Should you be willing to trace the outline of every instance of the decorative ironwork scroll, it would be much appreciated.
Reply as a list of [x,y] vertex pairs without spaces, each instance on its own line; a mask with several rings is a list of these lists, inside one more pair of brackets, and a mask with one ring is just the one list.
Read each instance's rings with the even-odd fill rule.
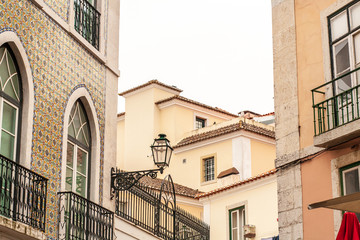
[[153,179],[157,178],[157,174],[158,172],[163,173],[163,169],[164,168],[139,171],[129,172],[119,171],[121,170],[117,169],[112,168],[111,171],[111,200],[114,196],[116,191],[120,191],[127,190],[134,186],[139,180],[145,176],[147,176]]
[[122,191],[115,191],[115,212],[118,216],[131,222],[137,226],[147,230],[157,236],[165,240],[209,240],[210,230],[208,225],[201,220],[195,217],[176,206],[175,189],[171,177],[167,176],[163,182],[160,192],[149,187],[139,182],[129,189]]
[[176,215],[176,198],[174,184],[170,175],[167,175],[163,180],[161,185],[158,203],[158,207],[157,218],[155,218],[155,228],[157,231],[157,235],[163,238],[168,240],[175,239],[177,230]]

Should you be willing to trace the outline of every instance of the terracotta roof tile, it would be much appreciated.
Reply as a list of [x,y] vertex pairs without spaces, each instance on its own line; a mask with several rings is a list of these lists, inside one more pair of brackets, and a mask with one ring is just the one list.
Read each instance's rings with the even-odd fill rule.
[[[204,192],[202,192],[196,189],[197,190],[178,184],[174,183],[175,191],[176,194],[179,195],[188,197],[195,198],[196,195]],[[141,178],[140,183],[150,188],[150,189],[159,190],[160,190],[162,182],[162,179],[157,179],[159,178],[153,179],[149,177],[145,176],[146,177]]]
[[258,117],[270,116],[275,114],[275,112],[271,112],[269,113],[263,114]]
[[123,96],[131,92],[133,92],[139,89],[143,88],[152,84],[158,84],[156,85],[162,86],[171,90],[173,90],[179,92],[179,93],[183,91],[182,90],[177,88],[178,87],[167,85],[158,81],[159,80],[152,80],[148,82],[139,86],[132,88],[123,92],[119,93],[120,96]]
[[118,112],[117,117],[124,116],[125,114],[125,112],[121,112],[123,113],[119,113]]
[[234,167],[231,168],[226,170],[225,170],[221,172],[220,173],[217,177],[217,178],[221,178],[234,174],[239,174],[239,171]]
[[232,117],[238,117],[237,115],[233,114],[222,109],[217,107],[212,107],[201,103],[184,97],[177,95],[159,101],[154,104],[158,104],[157,105],[167,102],[168,102],[175,99],[189,103],[203,107],[214,111],[228,115]]
[[239,115],[243,114],[246,115],[244,114],[249,114],[257,116],[258,116],[262,115],[249,110],[245,110],[243,111],[242,111],[238,113]]
[[183,139],[174,146],[173,147],[173,148],[177,148],[198,142],[213,138],[220,136],[237,131],[241,130],[245,130],[265,136],[272,138],[275,138],[275,132],[271,130],[257,126],[254,125],[249,123],[245,123],[244,121],[240,120],[239,123],[232,124],[230,125],[206,132],[190,136]]
[[253,182],[271,175],[274,175],[277,171],[276,169],[272,169],[272,170],[266,172],[250,178],[237,182],[234,183],[230,185],[215,189],[211,191],[205,193],[201,193],[197,194],[195,198],[199,199],[205,197],[213,195],[230,189],[243,185],[248,183]]

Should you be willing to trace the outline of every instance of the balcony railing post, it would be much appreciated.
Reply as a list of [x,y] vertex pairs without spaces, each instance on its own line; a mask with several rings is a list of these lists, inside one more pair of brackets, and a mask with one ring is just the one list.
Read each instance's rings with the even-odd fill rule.
[[[18,168],[15,164],[13,168],[15,173],[11,174],[10,179],[12,178],[14,179],[13,183],[13,187],[11,187],[10,188],[10,198],[13,194],[13,203],[12,210],[13,212],[12,217],[15,222],[17,219],[16,212],[17,201],[18,197],[19,197],[17,193],[18,193],[17,187],[18,175]],[[11,190],[13,188],[13,193]],[[12,170],[11,172],[13,172]]]
[[160,200],[157,199],[155,202],[155,204],[154,211],[155,209],[154,218],[154,234],[158,236],[159,236],[160,232]]

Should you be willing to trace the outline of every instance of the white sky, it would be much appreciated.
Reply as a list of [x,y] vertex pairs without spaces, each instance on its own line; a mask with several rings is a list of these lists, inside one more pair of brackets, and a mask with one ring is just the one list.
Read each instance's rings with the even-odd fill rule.
[[[180,95],[214,107],[219,107],[235,114],[243,110],[249,110],[262,114],[273,112],[273,94],[271,8],[271,0],[120,0],[120,62],[119,66],[121,73],[119,81],[119,93],[140,85],[152,79],[156,79],[166,84],[176,86],[184,91]],[[125,105],[123,97],[119,97],[118,113],[125,111]]]

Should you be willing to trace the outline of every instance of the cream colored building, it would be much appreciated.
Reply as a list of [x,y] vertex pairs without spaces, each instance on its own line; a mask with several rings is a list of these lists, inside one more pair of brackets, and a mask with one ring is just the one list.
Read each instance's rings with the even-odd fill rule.
[[[245,181],[268,171],[274,168],[275,150],[274,128],[273,124],[274,114],[261,115],[248,111],[242,112],[239,116],[218,108],[209,106],[181,96],[181,90],[176,87],[164,84],[156,80],[153,80],[119,94],[125,98],[125,106],[126,112],[118,114],[118,133],[117,166],[121,169],[128,171],[155,168],[151,155],[150,146],[159,133],[165,133],[174,149],[169,168],[166,169],[164,174],[171,174],[174,182],[198,191],[202,194],[240,182]],[[259,194],[259,198],[264,197],[259,190],[252,192],[247,192],[239,202],[235,201],[236,197],[229,201],[215,200],[211,197],[201,198],[194,197],[190,198],[179,197],[177,201],[182,207],[196,216],[200,216],[204,221],[211,225],[211,239],[218,239],[222,236],[226,239],[234,239],[229,235],[229,231],[217,226],[211,216],[216,217],[218,213],[224,223],[226,223],[225,215],[229,215],[229,209],[237,204],[248,208],[245,224],[257,224],[258,222],[254,220],[255,216],[261,216],[261,211],[255,207],[256,203],[249,196]],[[275,220],[269,225],[271,229],[264,230],[260,222],[258,228],[259,234],[257,238],[277,235],[277,226],[276,217],[271,211],[268,221]],[[277,209],[276,200],[276,189],[274,182],[263,187],[274,194],[269,196],[273,205],[270,209]],[[225,199],[233,194],[233,190],[220,193]],[[235,234],[240,234],[240,227]],[[248,195],[248,203],[244,204]]]
[[197,199],[204,205],[206,222],[210,222],[210,234],[212,239],[235,239],[230,237],[230,232],[238,232],[238,226],[231,221],[237,217],[240,227],[244,222],[248,225],[255,226],[255,237],[250,239],[271,239],[278,235],[277,212],[277,198],[276,170],[272,170],[248,179],[241,181],[215,189],[209,192],[197,195]]

